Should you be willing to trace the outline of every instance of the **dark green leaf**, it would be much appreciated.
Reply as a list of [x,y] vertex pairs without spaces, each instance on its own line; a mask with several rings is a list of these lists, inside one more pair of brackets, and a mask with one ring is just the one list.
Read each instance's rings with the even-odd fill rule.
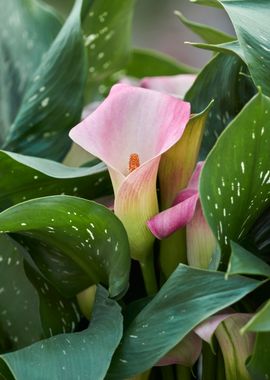
[[266,95],[270,95],[269,70],[270,72],[270,46],[269,42],[270,28],[269,17],[270,19],[270,9],[268,0],[222,0],[221,2],[231,19],[233,24],[248,67],[256,85],[261,86],[262,90]]
[[224,254],[230,251],[229,240],[239,241],[243,239],[260,214],[269,206],[270,184],[269,148],[270,136],[270,99],[259,93],[252,99],[226,129],[209,155],[202,171],[200,183],[200,193],[203,209],[208,222],[217,238]]
[[81,12],[82,0],[77,0],[70,15],[48,51],[43,57],[40,64],[29,83],[19,110],[17,115],[9,131],[6,141],[3,149],[15,151],[20,153],[34,155],[59,160],[63,158],[70,146],[71,142],[68,136],[68,131],[79,121],[83,104],[83,90],[85,85],[86,75],[86,58],[81,31]]
[[255,345],[251,359],[248,361],[247,366],[249,373],[251,374],[252,380],[266,380],[270,378],[270,367],[269,363],[270,351],[270,332],[264,333],[258,333],[257,336]]
[[88,78],[86,96],[87,102],[97,97],[104,94],[107,89],[105,85],[110,76],[126,66],[129,57],[131,33],[131,27],[134,4],[134,0],[116,0],[109,2],[106,0],[96,0],[89,9],[83,23],[85,45],[87,49],[89,66],[88,69]]
[[200,37],[206,42],[210,44],[219,44],[231,41],[233,41],[235,37],[229,35],[221,31],[211,27],[195,22],[193,22],[185,17],[181,12],[175,10],[175,14],[184,25]]
[[1,176],[0,193],[0,210],[4,209],[25,200],[49,195],[66,194],[79,196],[92,199],[113,193],[109,175],[104,164],[100,163],[92,167],[78,168],[68,167],[62,164],[44,159],[16,154],[8,152],[0,151],[0,172]]
[[[58,380],[73,380],[77,379],[84,380],[102,380],[105,376],[111,360],[112,355],[120,340],[122,335],[122,318],[119,305],[114,301],[107,298],[107,294],[104,289],[98,288],[93,317],[87,329],[78,333],[58,335],[49,339],[42,341],[16,352],[3,355],[0,360],[0,375],[6,372],[5,380],[17,380],[36,379],[49,380],[53,379]],[[7,373],[9,367],[13,375]]]
[[49,337],[64,332],[73,332],[77,326],[80,319],[80,315],[75,300],[68,300],[59,294],[55,288],[41,275],[32,267],[25,262],[25,272],[38,293],[39,299],[39,310],[43,331],[43,337]]
[[39,299],[38,294],[29,281],[24,270],[22,247],[8,236],[3,234],[0,237],[0,303],[1,307],[0,318],[0,329],[1,333],[0,342],[0,347],[1,351],[18,349],[30,344],[40,339],[43,335],[43,331],[39,313]]
[[188,43],[191,45],[199,48],[216,52],[221,52],[229,54],[235,54],[238,56],[245,62],[245,58],[240,46],[238,40],[235,41],[227,42],[226,43],[216,44],[194,43]]
[[209,103],[212,99],[216,100],[209,114],[206,126],[204,138],[202,144],[200,158],[204,159],[215,143],[219,135],[228,124],[238,113],[246,103],[253,95],[255,91],[252,81],[242,74],[246,72],[246,66],[237,56],[224,54],[220,53],[209,62],[200,73],[193,85],[186,95],[186,100],[192,103],[192,113],[200,113]]
[[231,241],[231,245],[232,251],[231,256],[228,267],[227,274],[250,274],[259,275],[263,276],[270,277],[270,266],[260,259],[239,245]]
[[35,199],[18,204],[0,213],[0,224],[3,232],[9,231],[23,234],[21,243],[28,247],[34,261],[44,275],[64,296],[69,297],[73,296],[90,285],[101,282],[109,285],[110,295],[116,296],[126,289],[129,276],[130,261],[128,240],[124,227],[115,215],[106,208],[96,203],[79,198],[61,195]]
[[156,364],[165,354],[179,342],[198,324],[211,315],[235,302],[253,290],[259,285],[258,281],[239,276],[234,276],[226,280],[223,273],[196,269],[182,265],[180,265],[175,271],[157,294],[129,325],[125,333],[121,344],[114,355],[108,378],[122,380],[142,372]]
[[0,90],[1,94],[0,105],[0,143],[3,143],[10,127],[15,118],[26,88],[43,55],[49,48],[53,40],[59,31],[61,24],[57,15],[53,13],[51,9],[37,1],[33,0],[11,0],[0,2],[0,23],[2,31],[0,38]]
[[128,64],[125,70],[126,75],[137,78],[141,78],[151,76],[158,76],[175,75],[189,73],[196,73],[197,69],[184,65],[178,62],[171,57],[160,53],[155,51],[147,50],[135,49],[133,51]]

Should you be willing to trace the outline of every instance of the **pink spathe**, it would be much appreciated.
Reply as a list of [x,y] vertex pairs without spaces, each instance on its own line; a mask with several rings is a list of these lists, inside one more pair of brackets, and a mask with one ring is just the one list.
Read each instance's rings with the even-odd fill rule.
[[[158,207],[156,191],[156,180],[158,167],[161,155],[177,142],[181,137],[190,116],[190,104],[168,95],[155,91],[127,85],[120,84],[113,86],[108,96],[94,112],[71,130],[70,135],[73,141],[92,154],[105,162],[108,167],[114,188],[115,202],[114,207],[115,213],[122,221],[126,228],[129,238],[133,257],[139,259],[148,252],[153,242],[153,238],[146,226],[146,221],[158,211]],[[129,173],[129,161],[132,154],[139,155],[140,166]]]

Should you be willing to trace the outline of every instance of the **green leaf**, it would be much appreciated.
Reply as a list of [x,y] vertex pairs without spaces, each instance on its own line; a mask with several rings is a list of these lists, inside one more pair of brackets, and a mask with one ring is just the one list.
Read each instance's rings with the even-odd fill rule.
[[197,23],[198,22],[193,22],[185,17],[181,12],[175,10],[175,14],[184,25],[200,37],[206,42],[210,44],[219,44],[227,42],[232,41],[236,38],[221,31],[203,24]]
[[19,110],[11,127],[3,148],[20,153],[49,158],[56,160],[61,160],[65,155],[71,145],[71,141],[68,136],[68,132],[80,119],[83,103],[83,90],[85,85],[86,75],[86,58],[82,35],[81,34],[81,12],[82,0],[77,0],[70,15],[48,51],[44,56],[40,64],[29,83]]
[[180,264],[157,294],[129,325],[123,337],[121,344],[114,355],[108,378],[121,380],[142,372],[156,364],[163,356],[179,342],[197,325],[211,315],[237,301],[253,290],[259,285],[258,281],[239,276],[234,276],[226,280],[223,273],[196,269]]
[[100,163],[91,167],[77,168],[73,168],[50,160],[27,156],[9,152],[0,151],[0,171],[1,175],[0,196],[0,210],[4,209],[22,201],[30,199],[44,196],[60,194],[74,195],[92,199],[113,193],[110,178],[104,163]]
[[221,2],[230,17],[233,24],[242,50],[245,57],[245,60],[256,85],[261,86],[263,93],[270,96],[269,69],[270,71],[270,46],[269,42],[270,28],[269,19],[270,15],[269,0],[259,0],[255,1],[251,0],[222,0]]
[[210,6],[218,8],[222,8],[222,7],[218,0],[190,0],[191,3],[194,3],[199,5]]
[[237,379],[246,380],[252,380],[249,375],[247,369],[245,365],[246,360],[251,354],[253,346],[255,336],[251,333],[247,333],[243,335],[240,334],[240,329],[250,318],[249,314],[238,314],[234,316],[231,316],[222,322],[218,327],[215,332],[218,341],[221,348],[224,360],[226,376],[226,380],[233,380]]
[[270,339],[270,333],[268,332],[266,333],[258,333],[257,336],[255,345],[251,359],[248,361],[247,366],[249,373],[251,374],[252,380],[265,380],[270,378],[270,368],[269,363],[270,351],[270,347],[269,343]]
[[96,203],[79,198],[61,195],[35,199],[18,204],[0,213],[0,224],[2,232],[15,232],[24,235],[19,240],[30,252],[35,263],[48,281],[52,283],[60,293],[67,297],[71,297],[91,285],[101,282],[109,285],[110,294],[115,297],[125,290],[128,282],[130,261],[128,240],[124,227],[114,214],[106,208]]
[[236,41],[234,41],[218,44],[195,43],[187,43],[195,47],[199,48],[216,52],[220,52],[230,54],[235,54],[238,56],[245,62],[245,58],[238,41],[237,39]]
[[1,306],[0,319],[0,329],[1,333],[0,342],[0,346],[1,352],[21,348],[34,342],[43,337],[43,331],[39,313],[39,298],[37,292],[30,283],[24,271],[23,248],[7,235],[1,233],[0,238],[0,302]]
[[268,300],[265,304],[250,320],[242,329],[243,333],[247,331],[262,332],[269,332],[270,330],[270,300]]
[[234,55],[218,54],[204,67],[198,76],[193,85],[186,95],[185,99],[191,103],[193,113],[200,113],[209,103],[213,99],[215,100],[214,104],[209,113],[201,149],[200,158],[204,159],[212,148],[220,134],[228,124],[239,112],[246,103],[253,95],[255,91],[252,81],[243,74],[247,71],[245,65],[239,58]]
[[141,78],[151,76],[158,76],[175,75],[189,73],[197,73],[198,69],[187,66],[178,62],[169,56],[152,50],[134,49],[131,56],[127,66],[125,70],[125,75],[137,78]]
[[74,300],[68,300],[64,298],[30,265],[25,261],[26,253],[22,246],[5,234],[0,234],[1,249],[0,256],[0,301],[1,305],[0,322],[0,329],[1,333],[0,348],[2,352],[21,348],[45,337],[60,333],[73,331],[80,319]]
[[131,28],[134,4],[134,0],[116,0],[109,2],[106,0],[95,0],[88,11],[87,17],[84,18],[83,26],[84,32],[84,43],[87,50],[89,66],[88,69],[88,78],[86,92],[86,103],[98,97],[97,91],[102,96],[106,91],[106,83],[110,76],[126,66],[129,56],[130,50]]
[[0,22],[2,30],[0,38],[0,91],[1,95],[0,106],[0,144],[3,143],[10,127],[15,118],[26,88],[43,55],[47,51],[58,32],[61,26],[58,16],[48,7],[35,0],[11,0],[7,2],[2,1],[0,5]]
[[0,373],[8,373],[8,369],[13,372],[3,377],[7,380],[21,380],[42,378],[42,380],[59,379],[102,380],[105,376],[111,360],[112,355],[120,340],[122,335],[122,318],[119,305],[114,301],[109,299],[105,290],[99,287],[97,294],[94,310],[93,317],[87,329],[78,333],[58,335],[49,339],[41,341],[21,350],[15,352],[2,355],[0,360]]
[[262,260],[251,253],[244,248],[232,241],[231,240],[231,245],[232,251],[230,259],[228,266],[227,272],[229,275],[234,274],[248,274],[259,275],[263,276],[270,277],[270,266]]
[[259,93],[251,100],[225,130],[206,160],[201,176],[200,185],[200,196],[205,216],[209,224],[218,240],[224,255],[230,251],[229,240],[237,242],[242,240],[258,217],[269,205],[270,183],[269,149],[270,133],[270,99]]
[[27,276],[38,293],[39,299],[39,310],[43,331],[43,337],[49,337],[64,332],[73,332],[80,321],[80,314],[75,300],[73,299],[69,300],[62,296],[42,275],[29,264],[25,263],[25,271]]

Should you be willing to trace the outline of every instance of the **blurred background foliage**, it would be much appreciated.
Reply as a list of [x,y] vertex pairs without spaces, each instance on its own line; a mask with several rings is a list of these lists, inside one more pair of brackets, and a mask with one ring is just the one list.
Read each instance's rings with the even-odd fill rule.
[[[184,41],[200,41],[197,36],[187,29],[178,19],[174,14],[174,10],[179,10],[188,18],[194,21],[206,24],[210,24],[230,34],[234,34],[232,25],[229,19],[223,10],[210,7],[204,7],[192,4],[189,0],[137,0],[136,3],[133,27],[133,45],[137,47],[153,49],[166,53],[186,64],[196,67],[201,67],[211,58],[211,53],[184,44]],[[65,16],[68,14],[75,0],[46,0],[46,2],[54,7]]]

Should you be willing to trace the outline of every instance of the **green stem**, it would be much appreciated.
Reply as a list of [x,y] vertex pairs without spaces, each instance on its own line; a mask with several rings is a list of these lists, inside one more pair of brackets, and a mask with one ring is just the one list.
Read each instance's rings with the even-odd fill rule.
[[221,349],[219,347],[218,351],[217,360],[217,366],[216,379],[219,380],[226,380],[225,368],[223,356]]
[[163,366],[162,368],[161,366],[162,379],[165,380],[173,380],[175,379],[174,374],[173,367],[171,366]]
[[160,256],[159,256],[161,271],[166,280],[171,274],[175,270],[179,263],[187,263],[186,250],[186,232],[184,228],[183,228],[160,242]]
[[155,294],[158,290],[155,272],[153,257],[153,256],[152,252],[151,254],[147,255],[144,260],[140,261],[140,264],[143,277],[146,291],[147,295],[151,295]]
[[177,380],[191,380],[192,378],[191,369],[187,367],[180,365],[178,365],[176,366]]
[[208,343],[204,343],[203,346],[202,356],[203,356],[202,380],[215,379],[216,370],[217,364],[217,355],[216,355],[212,352],[211,347]]

